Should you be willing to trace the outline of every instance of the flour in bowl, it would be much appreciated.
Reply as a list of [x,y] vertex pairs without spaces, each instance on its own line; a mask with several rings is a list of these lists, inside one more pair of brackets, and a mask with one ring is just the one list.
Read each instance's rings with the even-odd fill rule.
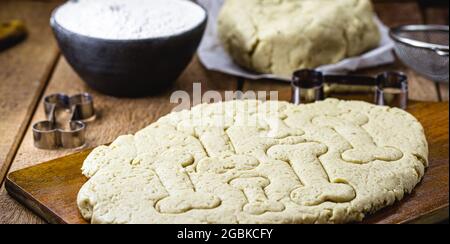
[[69,1],[58,9],[54,16],[56,22],[63,27],[73,32],[84,35],[97,38],[119,40],[152,38],[168,36],[190,30],[201,23],[204,19],[206,14],[202,8],[192,2],[185,0],[78,0]]

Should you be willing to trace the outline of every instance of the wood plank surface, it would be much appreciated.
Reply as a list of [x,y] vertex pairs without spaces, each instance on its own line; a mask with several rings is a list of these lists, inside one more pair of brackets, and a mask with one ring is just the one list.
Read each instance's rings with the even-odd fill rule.
[[[368,217],[363,223],[375,223],[390,224],[424,222],[439,222],[448,218],[449,174],[448,113],[449,103],[415,103],[407,110],[417,117],[424,127],[428,139],[430,150],[430,166],[427,170],[424,179],[415,189],[413,193],[400,202]],[[9,175],[6,182],[7,190],[18,200],[32,209],[50,223],[59,223],[82,224],[86,223],[79,213],[76,203],[76,197],[80,188],[87,180],[81,173],[80,167],[90,151],[90,150],[58,159],[29,168],[17,171]]]
[[[63,59],[61,59],[51,80],[45,93],[64,92],[71,94],[82,91],[88,91],[94,93],[96,106],[99,111],[99,118],[89,125],[87,134],[89,146],[93,146],[109,142],[121,134],[132,133],[170,111],[173,105],[168,104],[169,99],[167,94],[152,98],[138,99],[118,99],[97,94],[85,86]],[[284,83],[263,81],[244,82],[243,87],[238,85],[233,77],[207,71],[195,59],[189,68],[178,81],[174,89],[184,89],[192,91],[192,81],[201,81],[204,89],[227,90],[234,90],[238,88],[249,90],[280,91],[280,100],[290,100],[290,86]],[[20,117],[16,115],[9,119],[0,121],[7,122],[10,127],[5,127],[0,123],[0,135],[14,137],[16,150],[11,151],[10,160],[17,150],[10,172],[59,157],[73,153],[73,150],[51,151],[36,150],[33,145],[30,128],[26,128],[28,122],[24,123],[15,118]],[[6,77],[14,82],[18,80],[22,81],[37,74],[37,67],[43,64],[43,57],[49,55],[31,56],[24,51],[11,53],[5,60],[10,62],[15,59],[22,60],[14,65],[7,63],[3,66],[2,59],[3,53],[0,53],[0,96],[3,96],[3,67],[11,67],[10,72],[6,72]],[[392,26],[401,24],[422,23],[423,19],[416,3],[403,3],[387,1],[381,1],[376,4],[376,9],[381,18],[387,25]],[[43,223],[45,222],[8,196],[3,185],[0,190],[0,223]],[[432,82],[425,80],[413,72],[404,68],[398,61],[396,64],[368,70],[361,72],[372,74],[389,69],[406,71],[411,80],[411,95],[412,99],[437,101],[436,91]],[[33,22],[40,22],[41,15],[33,11],[39,11],[39,6],[50,4],[43,1],[35,1],[31,4],[24,0],[23,7],[19,1],[0,1],[0,20],[5,16],[12,17],[24,9],[34,9],[27,12]],[[31,118],[34,112],[33,122],[44,118],[42,105],[40,104],[33,113],[33,106],[28,106],[26,112],[21,112],[23,117]],[[34,89],[32,84],[22,83],[29,86],[25,95],[19,96],[23,99],[28,100],[28,104],[38,104],[39,92],[29,92]],[[33,46],[38,46],[38,48],[28,47],[28,51],[41,52],[52,48],[44,48],[49,42],[55,45],[53,40],[46,42],[44,37],[35,37],[36,41]],[[2,158],[4,145],[0,143],[0,167],[3,162]],[[15,89],[20,88],[10,84],[8,92],[15,93]],[[18,67],[26,63],[35,67],[30,69]],[[33,32],[47,34],[44,27]],[[4,2],[8,2],[10,10],[3,10]],[[27,132],[18,149],[22,136],[20,131]],[[0,105],[4,104],[7,100],[0,97]],[[9,106],[10,108],[23,107],[21,100],[20,105]],[[441,172],[448,172],[448,149],[447,152],[447,169]],[[23,47],[19,46],[7,51],[15,50]],[[47,28],[49,23],[42,22]],[[1,115],[5,114],[0,106]],[[48,76],[48,70],[42,77]],[[17,134],[10,131],[18,130]],[[2,128],[9,128],[3,132]],[[46,80],[44,78],[35,80]]]
[[21,43],[0,53],[0,135],[2,140],[0,142],[0,182],[3,180],[24,133],[33,114],[40,95],[43,91],[46,83],[58,56],[58,50],[49,26],[49,20],[51,11],[57,4],[57,2],[17,1],[12,0],[2,0],[0,3],[0,23],[15,19],[20,19],[24,21],[28,30],[28,38]]
[[[135,132],[168,113],[177,104],[171,104],[169,99],[172,91],[179,90],[187,91],[192,95],[192,82],[202,82],[202,92],[209,90],[224,91],[237,89],[236,79],[226,75],[207,71],[201,66],[197,58],[195,58],[170,91],[155,97],[150,97],[138,99],[120,99],[99,94],[85,85],[63,58],[58,64],[55,72],[46,90],[45,95],[61,92],[71,94],[86,92],[93,94],[95,106],[97,111],[97,119],[87,125],[87,147],[92,147],[110,142],[121,135]],[[32,133],[29,127],[11,168],[11,172],[20,169],[42,162],[73,153],[75,150],[65,150],[49,151],[36,149],[33,145]],[[43,221],[8,196],[3,186],[0,190],[0,223],[42,223]],[[32,123],[45,119],[42,100],[32,120]]]

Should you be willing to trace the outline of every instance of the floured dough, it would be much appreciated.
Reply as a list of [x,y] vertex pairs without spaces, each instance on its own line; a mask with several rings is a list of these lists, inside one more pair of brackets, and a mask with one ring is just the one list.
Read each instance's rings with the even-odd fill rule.
[[134,135],[121,136],[113,144],[96,148],[85,161],[81,171],[90,179],[81,189],[78,196],[78,206],[83,217],[93,223],[343,223],[362,220],[366,215],[403,198],[406,193],[410,193],[423,176],[428,163],[428,147],[422,126],[413,116],[400,109],[377,106],[362,102],[331,100],[298,106],[282,102],[263,102],[251,100],[199,105],[189,111],[175,112],[168,115]]
[[264,73],[271,73],[289,78],[295,70],[305,68],[314,68],[323,65],[336,63],[348,57],[355,56],[378,46],[381,38],[378,28],[374,21],[373,9],[370,0],[235,0],[226,0],[221,10],[218,21],[218,28],[219,36],[224,46],[235,62],[248,69]]

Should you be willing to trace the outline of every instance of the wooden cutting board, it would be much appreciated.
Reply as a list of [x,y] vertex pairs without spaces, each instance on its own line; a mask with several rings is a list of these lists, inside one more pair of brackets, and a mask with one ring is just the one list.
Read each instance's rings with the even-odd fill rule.
[[[413,103],[408,110],[419,119],[425,129],[430,149],[430,165],[423,180],[417,187],[412,194],[394,205],[367,217],[363,223],[383,223],[387,224],[400,223],[434,223],[448,219],[449,211],[449,103]],[[8,174],[5,184],[7,190],[10,195],[50,223],[59,223],[82,224],[88,223],[79,215],[76,203],[76,197],[80,188],[87,180],[81,173],[80,169],[83,162],[91,150],[87,150],[79,153],[54,160]]]

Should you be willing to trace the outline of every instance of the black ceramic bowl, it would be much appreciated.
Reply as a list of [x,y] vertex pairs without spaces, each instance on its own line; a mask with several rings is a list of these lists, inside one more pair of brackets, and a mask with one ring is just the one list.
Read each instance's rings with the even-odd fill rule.
[[185,32],[159,38],[128,40],[112,40],[89,37],[72,32],[59,25],[55,19],[57,8],[52,15],[50,23],[62,53],[73,68],[86,83],[97,91],[113,96],[124,97],[139,97],[153,95],[169,87],[173,84],[190,62],[198,47],[204,33],[207,21],[207,15],[205,10],[205,19],[195,27]]

